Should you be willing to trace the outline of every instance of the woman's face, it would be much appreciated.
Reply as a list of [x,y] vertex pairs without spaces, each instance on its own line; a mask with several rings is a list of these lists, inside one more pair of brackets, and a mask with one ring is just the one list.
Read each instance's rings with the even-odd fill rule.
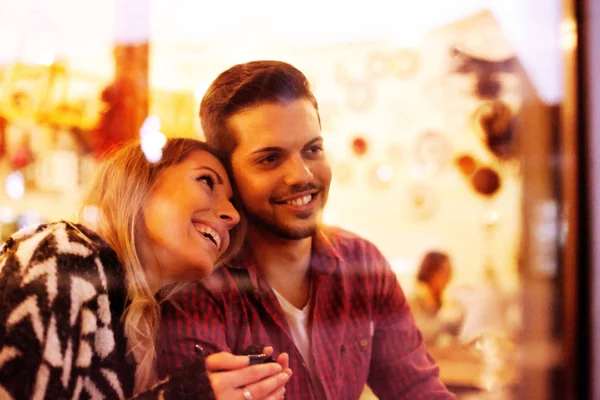
[[444,261],[437,272],[434,276],[432,280],[432,285],[437,292],[442,293],[450,282],[452,275],[452,267],[449,261]]
[[240,217],[231,202],[232,190],[226,170],[217,158],[205,151],[198,150],[193,152],[183,161],[162,171],[154,187],[148,195],[142,207],[143,216],[136,245],[143,266],[147,272],[158,276],[161,285],[182,281],[204,278],[212,272],[216,261],[228,248],[230,241],[229,232],[239,221]]

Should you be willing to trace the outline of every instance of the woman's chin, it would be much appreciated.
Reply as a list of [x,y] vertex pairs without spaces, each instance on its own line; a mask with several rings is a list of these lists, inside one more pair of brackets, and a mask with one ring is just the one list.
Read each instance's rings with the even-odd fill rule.
[[201,280],[206,278],[211,275],[211,274],[214,270],[214,262],[211,261],[210,263],[206,264],[198,265],[194,272],[194,276],[193,280]]

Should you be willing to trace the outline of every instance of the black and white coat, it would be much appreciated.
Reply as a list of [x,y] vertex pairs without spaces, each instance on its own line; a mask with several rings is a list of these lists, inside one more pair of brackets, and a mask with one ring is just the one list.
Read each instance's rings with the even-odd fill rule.
[[[114,251],[97,235],[83,226],[63,221],[24,229],[16,233],[0,247],[0,399],[42,399],[46,398],[91,399],[123,399],[133,395],[135,363],[127,351],[127,343],[121,318],[126,305],[126,281],[123,267]],[[199,358],[150,391],[138,396],[145,398],[188,398],[213,399],[214,395],[204,368],[204,360]]]

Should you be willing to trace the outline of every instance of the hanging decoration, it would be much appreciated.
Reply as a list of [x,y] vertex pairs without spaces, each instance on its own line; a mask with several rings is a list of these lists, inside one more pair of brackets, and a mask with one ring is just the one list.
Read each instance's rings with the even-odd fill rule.
[[468,54],[457,46],[451,47],[451,55],[456,61],[457,65],[453,72],[461,74],[474,74],[476,78],[476,84],[473,93],[478,97],[484,99],[494,99],[499,97],[502,91],[502,84],[499,75],[501,73],[511,73],[516,69],[517,63],[517,58],[513,56],[502,60],[490,60],[478,57]]
[[355,136],[352,140],[351,144],[351,148],[354,154],[360,157],[364,156],[368,151],[369,149],[369,145],[367,139],[363,136]]
[[476,170],[477,166],[477,162],[474,157],[469,154],[462,154],[456,157],[454,162],[460,171],[465,177],[469,178],[473,175]]
[[497,194],[502,184],[501,178],[497,171],[490,167],[482,167],[477,169],[471,178],[471,183],[476,192],[481,195],[487,197],[491,197]]
[[477,108],[474,114],[474,119],[477,125],[478,130],[481,134],[481,138],[484,144],[492,154],[502,161],[506,161],[515,158],[514,134],[516,122],[511,109],[504,101],[495,101],[486,102]]
[[120,81],[116,81],[109,85],[102,91],[101,98],[104,104],[104,109],[101,114],[98,124],[91,132],[91,140],[95,155],[100,158],[111,148],[121,143],[129,138],[129,133],[122,124],[123,116],[127,108],[129,82],[125,80]]
[[475,193],[487,198],[490,198],[497,194],[501,188],[502,184],[502,179],[498,171],[492,167],[484,164],[470,154],[460,154],[454,159],[454,163]]

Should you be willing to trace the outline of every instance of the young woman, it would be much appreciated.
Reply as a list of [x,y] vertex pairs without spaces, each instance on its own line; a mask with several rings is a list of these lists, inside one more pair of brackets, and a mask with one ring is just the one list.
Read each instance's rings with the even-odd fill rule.
[[149,398],[240,399],[283,398],[285,384],[291,373],[287,365],[287,354],[281,354],[276,363],[249,366],[249,357],[220,353],[204,358],[201,354],[165,380],[157,382],[155,340],[160,321],[160,305],[182,288],[186,281],[201,279],[237,251],[243,239],[244,227],[232,202],[234,194],[225,168],[218,154],[203,143],[192,139],[169,139],[159,162],[149,163],[137,142],[127,145],[118,150],[103,163],[83,208],[84,225],[63,221],[20,230],[0,247],[0,398],[70,398]]
[[453,266],[449,255],[440,251],[429,251],[424,255],[417,273],[417,282],[413,296],[409,299],[411,310],[424,339],[427,344],[434,344],[445,334],[453,336],[458,335],[464,316],[464,311],[458,301],[446,299],[444,294],[452,277]]

